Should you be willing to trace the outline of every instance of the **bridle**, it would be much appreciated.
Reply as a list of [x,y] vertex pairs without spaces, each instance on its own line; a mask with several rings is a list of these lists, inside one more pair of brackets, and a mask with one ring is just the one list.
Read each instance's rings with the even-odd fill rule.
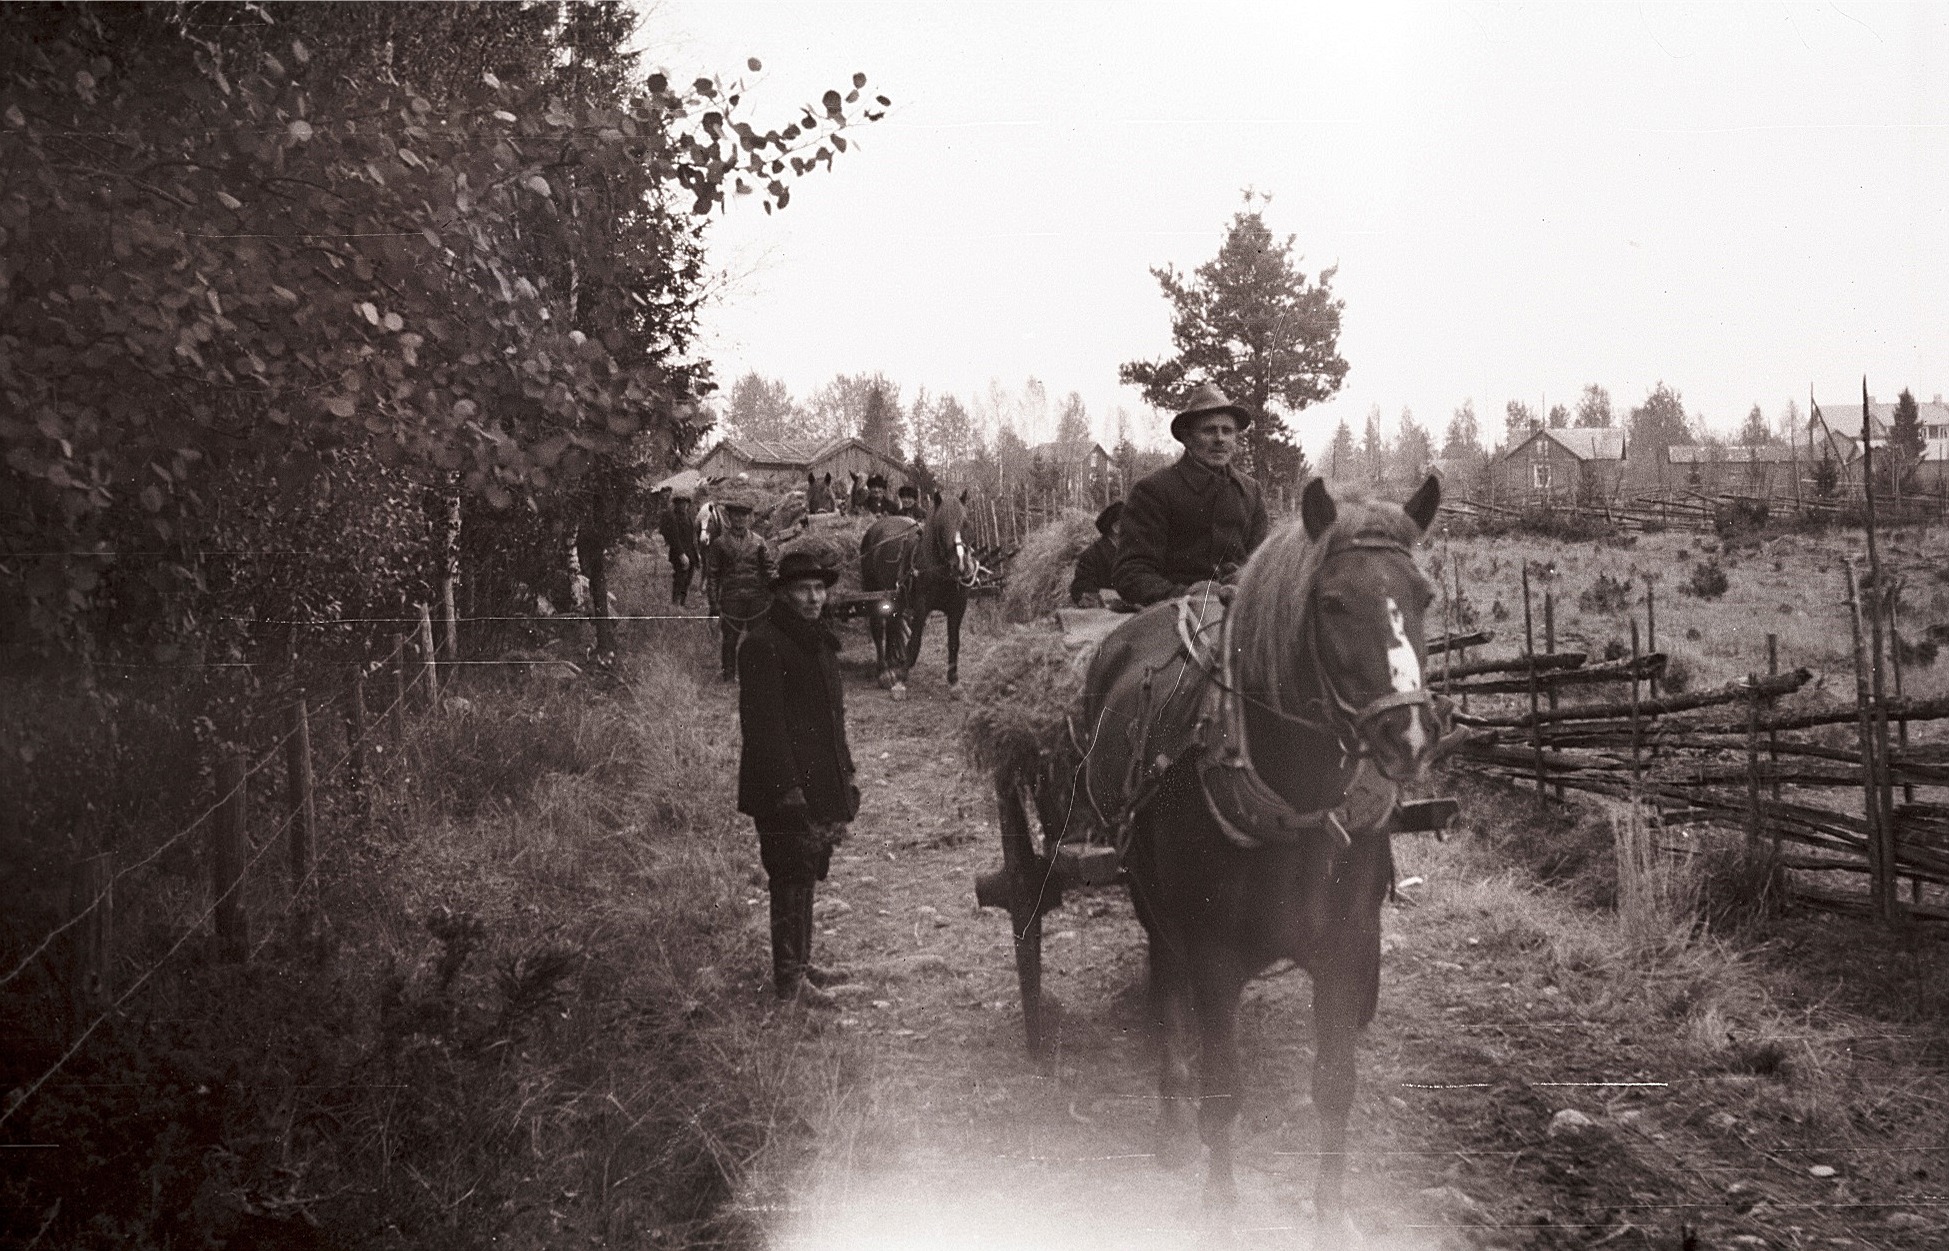
[[[1446,724],[1443,709],[1425,683],[1413,691],[1391,691],[1360,705],[1348,699],[1336,684],[1320,650],[1318,635],[1317,582],[1326,565],[1344,554],[1357,551],[1380,551],[1394,553],[1412,562],[1412,555],[1405,543],[1378,537],[1361,537],[1333,545],[1322,559],[1305,607],[1301,643],[1319,693],[1302,701],[1303,712],[1291,712],[1234,687],[1232,691],[1247,703],[1285,722],[1337,743],[1344,764],[1373,756],[1368,740],[1374,723],[1384,714],[1398,708],[1426,707],[1440,730]],[[1224,682],[1221,675],[1213,673],[1213,681]]]

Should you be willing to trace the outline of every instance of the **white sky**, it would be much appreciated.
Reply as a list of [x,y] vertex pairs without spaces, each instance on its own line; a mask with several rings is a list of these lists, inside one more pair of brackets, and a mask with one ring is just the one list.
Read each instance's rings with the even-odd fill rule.
[[1186,271],[1212,257],[1247,185],[1275,196],[1265,216],[1277,234],[1294,234],[1308,272],[1336,264],[1349,374],[1340,395],[1294,422],[1315,460],[1334,424],[1381,405],[1390,428],[1404,404],[1438,436],[1454,406],[1472,396],[1487,439],[1500,434],[1505,400],[1571,402],[1588,381],[1608,386],[1620,414],[1663,378],[1714,428],[1732,430],[1755,401],[1773,418],[1789,399],[1858,400],[1863,372],[1878,398],[1949,391],[1949,6],[1811,5],[1349,5],[661,0],[645,30],[651,60],[679,72],[735,73],[754,55],[753,120],[772,124],[859,70],[896,105],[886,121],[851,132],[855,150],[799,184],[781,216],[741,202],[714,227],[713,258],[739,277],[707,317],[708,345],[724,387],[752,368],[806,396],[836,373],[881,370],[904,385],[971,396],[1038,376],[1053,400],[1079,390],[1105,437],[1113,405],[1145,413],[1138,393],[1117,383],[1118,363],[1169,352],[1169,309],[1148,269],[1169,262]]

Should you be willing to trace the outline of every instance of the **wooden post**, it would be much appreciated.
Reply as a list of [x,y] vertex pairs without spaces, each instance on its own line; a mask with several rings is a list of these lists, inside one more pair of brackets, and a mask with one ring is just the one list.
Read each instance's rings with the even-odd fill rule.
[[1866,600],[1872,665],[1871,672],[1873,702],[1870,711],[1871,729],[1875,740],[1876,788],[1874,798],[1880,810],[1879,829],[1888,870],[1887,889],[1884,895],[1879,879],[1876,883],[1877,912],[1883,921],[1892,924],[1898,919],[1893,874],[1893,803],[1889,763],[1890,749],[1884,688],[1885,652],[1880,608],[1885,584],[1878,552],[1876,494],[1873,471],[1872,429],[1866,377],[1862,384],[1863,405],[1862,424],[1865,539],[1873,592]]
[[422,679],[424,683],[424,697],[426,706],[429,710],[437,708],[439,696],[439,686],[433,628],[429,608],[422,603],[418,608],[419,623],[418,632],[418,645],[422,661]]
[[456,494],[448,497],[445,543],[440,591],[444,656],[451,662],[458,659],[457,619],[455,591],[459,570],[459,540],[462,517],[460,496]]
[[[1780,797],[1780,783],[1778,777],[1778,730],[1768,730],[1769,756],[1770,796],[1776,803]],[[1768,677],[1773,677],[1778,675],[1778,657],[1777,634],[1769,633],[1767,637]],[[1769,696],[1768,701],[1769,712],[1776,705],[1777,701]],[[1777,857],[1779,840],[1776,831],[1775,845]]]
[[1530,731],[1538,803],[1546,799],[1545,776],[1541,722],[1538,715],[1539,707],[1538,681],[1534,662],[1534,641],[1532,623],[1530,582],[1528,563],[1525,559],[1522,570],[1522,586],[1524,598],[1525,658],[1530,662],[1527,667],[1529,703],[1531,724]]
[[1759,739],[1758,727],[1762,700],[1759,694],[1760,686],[1757,674],[1748,673],[1749,686],[1747,738],[1747,848],[1749,855],[1757,850],[1761,838]]
[[218,772],[219,786],[225,795],[211,828],[210,857],[218,958],[230,962],[243,962],[249,950],[248,916],[245,907],[243,878],[247,856],[247,828],[248,814],[247,773],[243,753],[234,750],[225,753]]
[[363,662],[355,662],[352,667],[348,696],[347,715],[348,778],[354,787],[362,786],[365,775],[365,737],[367,732],[368,714],[365,691],[365,666]]
[[395,751],[403,749],[405,734],[404,720],[407,683],[405,674],[406,658],[406,640],[404,635],[396,635],[392,669],[394,694],[390,709],[391,732]]
[[296,909],[301,934],[309,934],[313,911],[316,823],[313,768],[308,723],[308,712],[304,693],[300,690],[294,703],[288,706],[285,751],[287,783],[287,802],[290,812],[288,833],[292,890],[297,898]]
[[[1899,757],[1906,766],[1909,740],[1905,699],[1902,648],[1898,626],[1899,593],[1900,583],[1897,578],[1890,587],[1886,602],[1886,615],[1893,671],[1894,692],[1898,707],[1903,709],[1897,716],[1897,752],[1890,755],[1889,766],[1891,774],[1894,761]],[[1923,896],[1923,882],[1919,876],[1911,876],[1910,901],[1920,903]],[[1902,785],[1904,805],[1912,805],[1915,799],[1913,782],[1906,777]],[[1891,844],[1894,838],[1895,825],[1891,820]],[[1899,846],[1892,848],[1899,859]]]
[[[1656,653],[1658,649],[1656,638],[1655,585],[1647,579],[1645,601],[1647,610],[1645,648],[1648,653]],[[1649,688],[1652,699],[1659,697],[1659,677],[1654,673],[1649,679]]]
[[[1450,560],[1450,572],[1454,585],[1454,600],[1458,626],[1466,633],[1466,622],[1459,618],[1463,603],[1458,560]],[[1463,712],[1469,712],[1469,698],[1466,690],[1462,698],[1461,707]],[[1468,664],[1467,648],[1463,648],[1459,660],[1462,665]]]
[[[1546,587],[1544,608],[1545,626],[1545,653],[1553,656],[1556,651],[1556,645],[1554,619],[1554,594],[1552,588]],[[1555,685],[1551,684],[1547,693],[1548,708],[1554,712],[1558,707],[1558,695]],[[1556,799],[1561,803],[1564,799],[1564,787],[1559,783],[1554,789]]]
[[1630,707],[1631,796],[1634,806],[1638,801],[1641,778],[1641,725],[1639,709],[1640,691],[1637,662],[1640,656],[1640,643],[1638,623],[1634,613],[1630,620],[1632,669]]
[[1857,723],[1863,770],[1864,813],[1867,835],[1866,839],[1872,898],[1876,915],[1886,919],[1892,913],[1894,886],[1892,864],[1888,863],[1886,844],[1882,836],[1882,811],[1879,793],[1879,769],[1871,712],[1872,697],[1859,588],[1852,557],[1843,557],[1847,588],[1856,678]]
[[82,918],[74,925],[70,971],[71,1007],[77,1033],[107,1005],[112,996],[112,906],[113,854],[106,851],[75,862],[70,869],[69,915]]

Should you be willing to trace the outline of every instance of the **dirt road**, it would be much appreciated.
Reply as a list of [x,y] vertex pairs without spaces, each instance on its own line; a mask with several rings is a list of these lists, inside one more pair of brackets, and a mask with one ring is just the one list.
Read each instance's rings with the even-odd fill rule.
[[[1362,1049],[1348,1196],[1374,1248],[1932,1246],[1941,1210],[1926,1178],[1941,1156],[1864,1157],[1859,1133],[1822,1137],[1801,1126],[1775,1076],[1683,1059],[1673,1035],[1728,1026],[1681,1002],[1647,1018],[1604,967],[1586,968],[1508,883],[1462,881],[1472,862],[1457,846],[1397,838],[1405,901],[1386,908],[1382,1004]],[[972,880],[998,857],[987,782],[963,765],[935,638],[903,704],[872,687],[859,638],[848,638],[849,715],[866,805],[820,896],[818,956],[859,974],[825,1029],[862,1041],[867,1064],[776,1235],[786,1248],[961,1247],[1181,1247],[1220,1238],[1199,1208],[1200,1171],[1163,1172],[1149,1156],[1155,1085],[1141,1018],[1143,937],[1119,890],[1072,897],[1046,924],[1046,988],[1060,1006],[1054,1058],[1040,1065],[1025,1055],[1006,918],[974,907]],[[1240,1017],[1247,1097],[1239,1128],[1241,1197],[1224,1245],[1301,1246],[1312,1183],[1309,985],[1296,973],[1254,985]]]

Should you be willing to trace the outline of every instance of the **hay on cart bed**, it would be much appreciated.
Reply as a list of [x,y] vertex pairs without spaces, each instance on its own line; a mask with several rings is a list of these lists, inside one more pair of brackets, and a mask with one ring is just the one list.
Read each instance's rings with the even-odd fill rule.
[[963,691],[966,703],[962,724],[962,745],[970,761],[979,768],[1024,773],[1032,772],[1042,755],[1067,749],[1069,738],[1066,717],[1080,705],[1086,660],[1083,649],[1067,642],[1052,619],[1012,628],[972,667]]
[[1027,623],[1049,615],[1069,602],[1068,591],[1077,559],[1098,537],[1092,514],[1070,508],[1026,536],[1019,549],[1009,561],[1007,583],[1002,602],[1004,616],[1012,622]]

